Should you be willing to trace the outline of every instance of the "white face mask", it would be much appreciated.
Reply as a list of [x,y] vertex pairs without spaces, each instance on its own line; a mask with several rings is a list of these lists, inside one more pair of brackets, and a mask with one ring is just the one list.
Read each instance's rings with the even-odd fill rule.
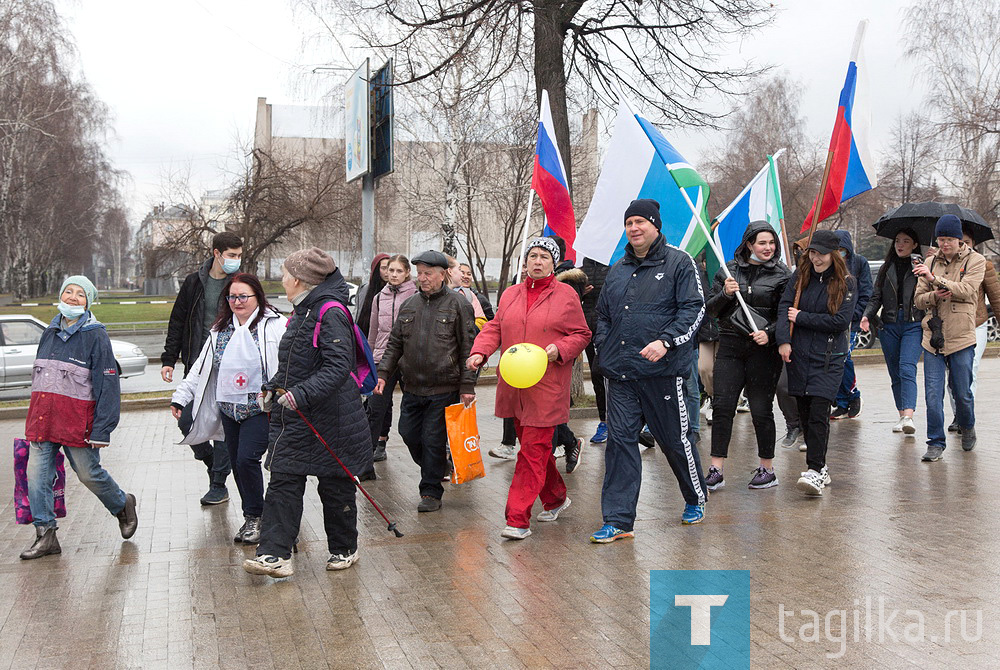
[[234,259],[224,258],[222,261],[222,268],[224,273],[228,275],[233,274],[239,270],[241,263],[241,259]]
[[751,252],[750,256],[751,260],[755,261],[755,262],[763,264],[765,261],[757,256],[755,253]]
[[70,305],[62,301],[60,301],[58,305],[58,309],[61,314],[68,319],[74,319],[78,318],[84,314],[86,310],[86,306]]

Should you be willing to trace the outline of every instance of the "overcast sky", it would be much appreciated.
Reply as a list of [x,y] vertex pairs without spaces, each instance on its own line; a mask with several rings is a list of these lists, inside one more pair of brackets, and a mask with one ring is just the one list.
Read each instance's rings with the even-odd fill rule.
[[[238,138],[252,139],[256,99],[265,95],[269,102],[315,104],[324,85],[339,85],[344,73],[307,74],[323,57],[303,51],[303,35],[313,30],[306,23],[308,17],[294,15],[287,0],[173,0],[170,4],[116,0],[57,0],[78,47],[83,74],[112,112],[115,135],[109,139],[109,153],[116,167],[132,174],[127,198],[136,224],[151,204],[161,201],[166,174],[191,171],[195,191],[226,186]],[[798,80],[804,88],[803,109],[811,134],[828,141],[857,23],[862,17],[871,20],[865,45],[870,74],[874,141],[885,142],[896,114],[918,108],[923,90],[911,64],[902,58],[901,27],[902,10],[911,3],[898,0],[788,0],[774,3],[780,9],[774,25],[733,47],[733,55],[776,66]],[[714,139],[697,133],[667,132],[668,137],[695,165],[702,149]]]

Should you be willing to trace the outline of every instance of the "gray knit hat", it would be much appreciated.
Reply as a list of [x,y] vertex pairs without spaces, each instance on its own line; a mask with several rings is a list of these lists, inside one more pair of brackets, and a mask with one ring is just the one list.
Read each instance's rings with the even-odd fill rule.
[[93,304],[97,299],[98,293],[97,289],[90,279],[82,275],[75,275],[66,278],[62,284],[60,291],[60,297],[68,285],[76,285],[80,287],[84,290],[87,300],[87,309],[90,309]]
[[556,242],[552,239],[548,237],[538,237],[532,239],[527,242],[524,254],[526,260],[531,249],[536,248],[541,248],[546,251],[552,256],[554,265],[558,265],[560,261],[560,257],[559,248]]
[[336,268],[336,264],[331,256],[316,246],[291,253],[284,261],[284,266],[289,274],[306,284],[315,286],[321,284]]

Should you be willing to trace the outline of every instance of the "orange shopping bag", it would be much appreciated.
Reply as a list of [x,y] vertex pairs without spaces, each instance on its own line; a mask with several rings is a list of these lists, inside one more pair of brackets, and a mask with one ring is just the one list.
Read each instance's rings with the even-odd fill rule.
[[445,417],[450,450],[454,467],[451,476],[451,483],[460,484],[485,476],[484,468],[479,445],[480,440],[476,417],[476,405],[475,401],[467,408],[462,402],[445,407]]

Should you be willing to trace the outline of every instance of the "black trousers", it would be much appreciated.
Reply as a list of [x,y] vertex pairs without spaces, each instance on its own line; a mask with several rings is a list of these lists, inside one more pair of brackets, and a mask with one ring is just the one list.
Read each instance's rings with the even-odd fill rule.
[[393,400],[393,393],[400,378],[400,374],[398,371],[387,379],[382,395],[373,394],[368,398],[369,421],[373,449],[375,448],[381,436],[388,435],[391,429]]
[[[292,546],[299,534],[307,476],[272,472],[265,498],[261,538],[256,555],[271,555],[286,559],[291,557]],[[329,552],[333,554],[352,553],[357,549],[357,511],[354,481],[342,476],[318,476],[318,491],[323,508],[324,524]]]
[[783,366],[776,391],[776,397],[779,408],[784,418],[787,431],[800,428],[797,402],[795,398],[789,395],[788,391],[787,368]]
[[447,471],[448,440],[444,414],[445,407],[459,402],[459,392],[453,392],[428,396],[420,396],[404,391],[400,409],[399,432],[414,461],[421,469],[421,478],[419,486],[420,495],[441,499],[444,489],[441,482]]
[[600,421],[606,422],[607,418],[606,401],[606,388],[603,375],[597,369],[595,364],[597,356],[593,341],[592,339],[585,349],[588,365],[591,371],[591,378],[595,393],[595,399],[599,415]]
[[684,500],[689,504],[704,504],[707,496],[698,450],[694,444],[694,432],[688,416],[683,377],[654,377],[621,382],[608,380],[609,437],[605,451],[605,476],[602,491],[602,510],[604,522],[623,530],[632,531],[641,484],[642,462],[638,444],[638,436],[645,417],[676,478]]
[[799,419],[804,435],[806,446],[806,462],[809,469],[820,471],[826,464],[826,458],[829,436],[829,425],[831,408],[833,403],[828,399],[812,396],[795,396],[798,407]]
[[720,338],[714,369],[714,382],[712,440],[711,453],[713,457],[727,457],[732,431],[732,426],[740,393],[744,388],[749,404],[756,436],[758,455],[762,460],[774,458],[776,432],[773,411],[773,405],[776,388],[783,364],[774,346],[759,346],[746,336],[723,333]]
[[242,502],[242,510],[245,516],[261,516],[263,511],[264,495],[264,486],[261,459],[268,446],[269,419],[267,414],[260,413],[239,422],[223,414],[222,421],[234,477]]
[[[231,470],[231,466],[228,448],[224,440],[200,443],[191,446],[194,457],[206,466],[210,479],[211,487],[224,487]],[[178,420],[178,427],[185,436],[191,429],[193,422],[192,411],[193,403],[189,403],[182,409],[181,416]]]
[[502,418],[503,432],[501,444],[509,446],[515,446],[517,443],[517,436],[515,426],[515,420],[512,418]]
[[[552,441],[553,451],[557,446],[562,446],[567,449],[571,449],[575,447],[577,439],[573,432],[566,423],[555,426]],[[603,387],[603,379],[602,384]]]

